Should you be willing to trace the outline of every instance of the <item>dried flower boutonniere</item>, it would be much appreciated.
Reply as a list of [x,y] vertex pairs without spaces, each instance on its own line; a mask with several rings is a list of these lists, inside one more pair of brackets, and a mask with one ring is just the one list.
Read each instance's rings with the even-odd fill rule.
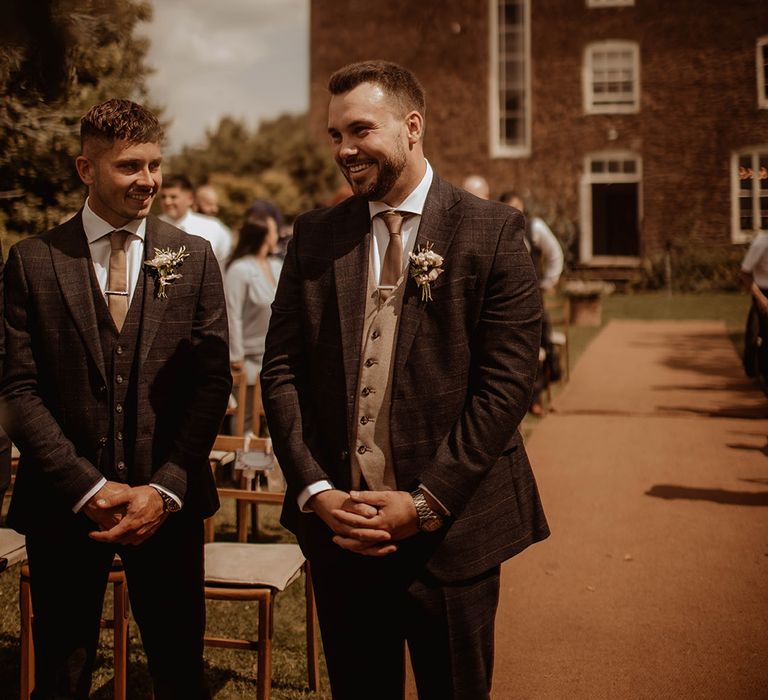
[[155,248],[155,257],[150,260],[144,261],[144,266],[148,268],[149,273],[155,278],[155,297],[161,299],[167,298],[166,287],[170,285],[173,281],[184,276],[177,270],[183,263],[184,259],[189,256],[185,246],[181,246],[177,251],[173,251],[169,248],[163,249],[159,249]]
[[415,280],[417,285],[421,290],[421,297],[422,301],[432,301],[430,285],[444,272],[443,267],[443,258],[432,250],[433,244],[428,242],[425,246],[418,246],[415,252],[410,253],[410,275]]

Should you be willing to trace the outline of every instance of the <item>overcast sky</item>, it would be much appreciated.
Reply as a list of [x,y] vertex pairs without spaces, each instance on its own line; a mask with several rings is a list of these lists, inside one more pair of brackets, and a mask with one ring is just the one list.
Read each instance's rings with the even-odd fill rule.
[[203,142],[206,128],[214,127],[223,114],[245,118],[249,126],[256,126],[261,119],[273,117],[285,112],[304,112],[308,106],[308,84],[309,0],[151,0],[154,10],[153,22],[140,26],[138,33],[148,37],[151,43],[146,63],[156,71],[147,81],[153,102],[165,107],[165,116],[173,121],[168,131],[170,152],[176,152],[184,145],[194,145]]

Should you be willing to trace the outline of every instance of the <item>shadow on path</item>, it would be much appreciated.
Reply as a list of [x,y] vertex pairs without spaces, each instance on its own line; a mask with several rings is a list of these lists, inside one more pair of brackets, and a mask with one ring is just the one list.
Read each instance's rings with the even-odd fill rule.
[[721,489],[707,489],[663,484],[653,486],[645,495],[668,500],[701,500],[730,505],[757,506],[768,506],[768,492],[744,492]]

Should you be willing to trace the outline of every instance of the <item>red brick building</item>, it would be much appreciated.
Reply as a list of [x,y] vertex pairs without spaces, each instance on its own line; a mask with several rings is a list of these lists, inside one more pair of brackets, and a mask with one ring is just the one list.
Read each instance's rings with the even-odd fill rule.
[[572,265],[632,267],[661,252],[669,239],[689,238],[694,244],[725,246],[749,241],[758,231],[768,231],[768,0],[439,0],[372,2],[365,0],[311,0],[311,125],[319,139],[326,139],[327,79],[333,70],[351,61],[374,58],[393,60],[415,70],[427,92],[426,154],[439,174],[458,185],[471,172],[487,177],[493,196],[514,188],[527,194],[530,209],[544,217],[572,251]]

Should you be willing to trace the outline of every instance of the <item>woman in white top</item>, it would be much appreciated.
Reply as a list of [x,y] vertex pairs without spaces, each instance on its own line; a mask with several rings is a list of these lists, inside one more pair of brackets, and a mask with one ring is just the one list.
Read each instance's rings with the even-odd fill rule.
[[[275,249],[278,239],[277,225],[273,218],[248,220],[240,229],[238,241],[227,265],[224,282],[229,324],[230,360],[233,370],[244,369],[249,389],[255,385],[261,368],[266,336],[282,262],[268,255]],[[249,390],[245,419],[245,426],[251,425],[253,392]]]

